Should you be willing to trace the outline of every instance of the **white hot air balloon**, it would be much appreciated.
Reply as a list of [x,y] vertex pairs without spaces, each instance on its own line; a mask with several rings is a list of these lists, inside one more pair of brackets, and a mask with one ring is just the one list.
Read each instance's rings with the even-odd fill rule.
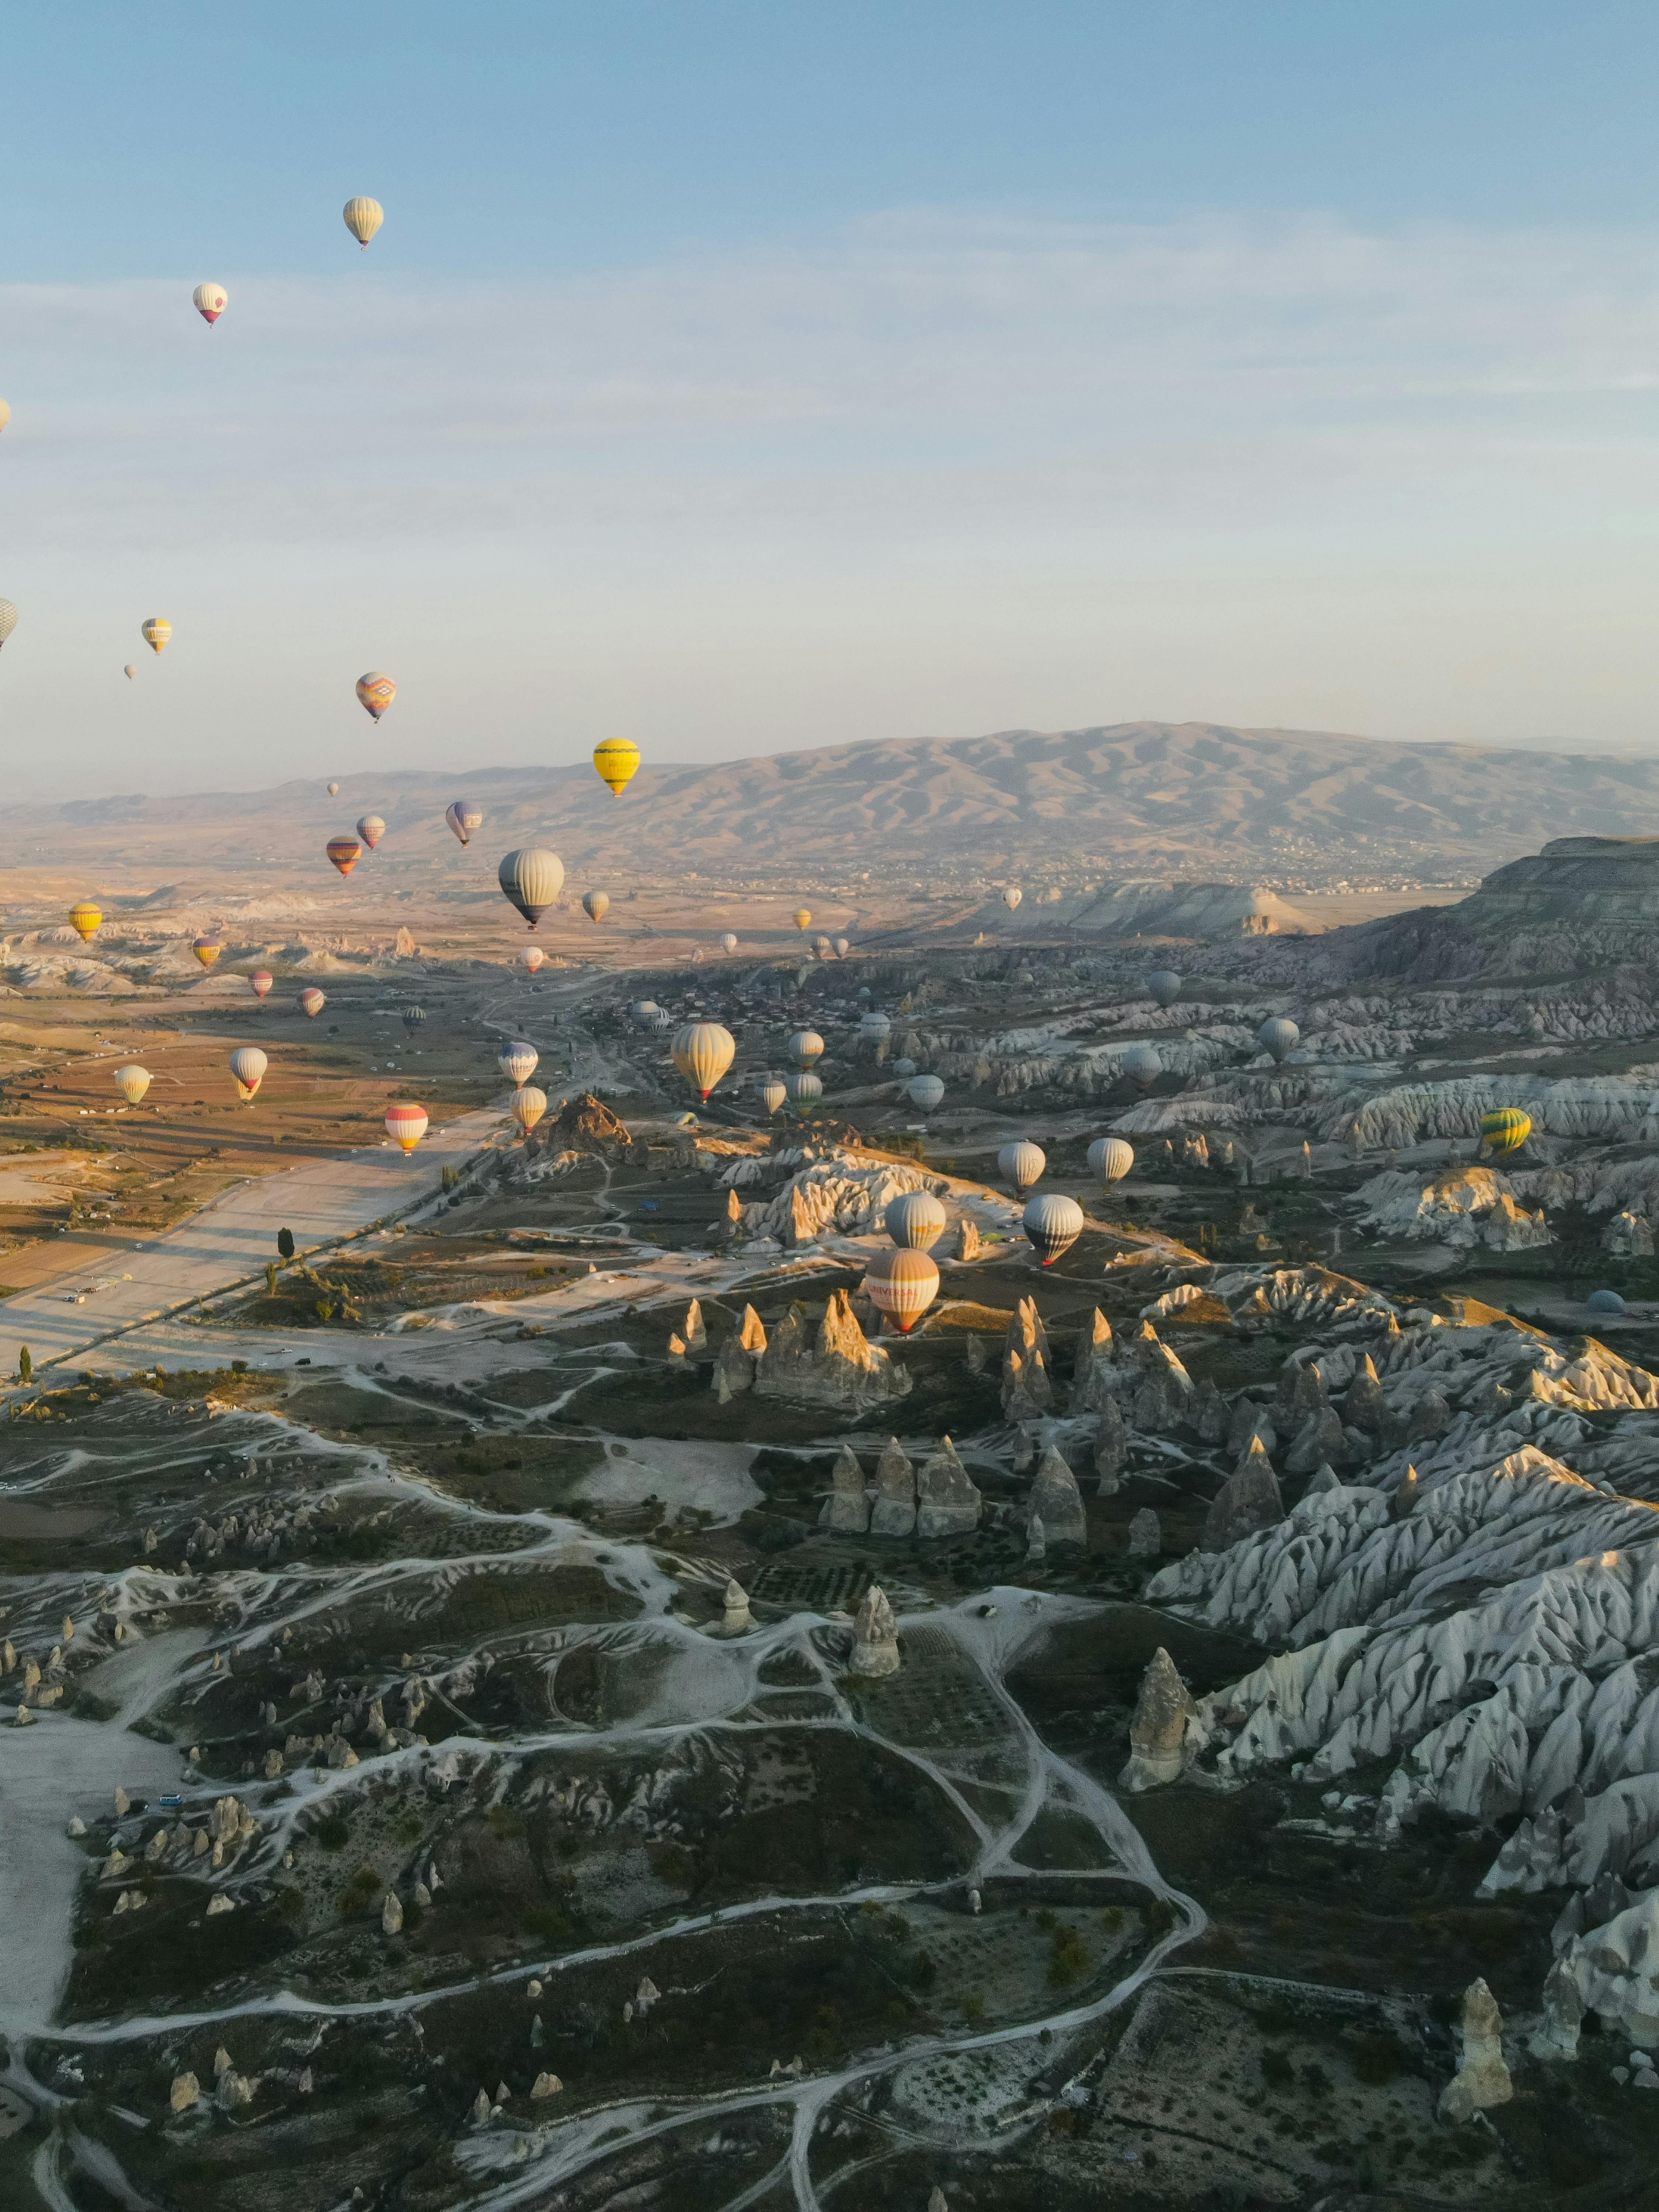
[[728,932],[723,933],[720,940],[722,951],[729,957],[737,951],[738,940],[735,933]]
[[537,1048],[528,1041],[514,1041],[503,1045],[498,1054],[498,1066],[501,1073],[517,1086],[525,1085],[538,1064],[539,1055]]
[[823,1087],[821,1079],[809,1071],[798,1071],[787,1079],[785,1087],[789,1100],[799,1108],[804,1109],[821,1099],[823,1094]]
[[833,939],[833,947],[837,957],[845,958],[849,950],[849,940],[842,935]]
[[130,1105],[137,1105],[142,1101],[150,1085],[151,1079],[149,1073],[140,1065],[134,1063],[122,1066],[114,1071],[113,1079],[122,1096]]
[[602,922],[611,902],[607,894],[597,890],[591,890],[583,895],[581,903],[584,910],[596,926]]
[[125,664],[124,669],[124,673],[129,681],[134,680],[137,672],[137,667],[132,664]]
[[804,1069],[812,1066],[822,1058],[824,1049],[824,1040],[814,1030],[804,1029],[793,1034],[787,1041],[787,1050],[798,1066]]
[[229,1066],[238,1086],[239,1096],[243,1102],[251,1104],[258,1090],[268,1066],[267,1055],[257,1048],[241,1047],[230,1054]]
[[223,313],[228,303],[228,295],[223,287],[213,282],[204,282],[198,284],[192,294],[192,304],[205,322],[211,327]]
[[330,781],[326,787],[328,794],[331,798],[337,796],[339,789],[338,781]]
[[564,880],[564,868],[558,856],[547,848],[534,847],[516,849],[504,856],[498,866],[498,880],[503,894],[525,919],[533,932],[540,918],[556,901]]
[[915,1077],[908,1085],[907,1095],[914,1104],[925,1114],[932,1113],[941,1103],[945,1095],[945,1084],[936,1074],[926,1073]]
[[1006,908],[1012,911],[1017,908],[1022,902],[1023,893],[1018,886],[1010,886],[1002,892],[1002,901]]
[[775,1077],[770,1079],[762,1086],[761,1097],[769,1115],[775,1115],[786,1100],[787,1094],[784,1083]]
[[894,1245],[925,1250],[946,1229],[945,1210],[937,1197],[926,1190],[907,1192],[890,1200],[884,1212],[884,1227]]
[[514,1095],[510,1109],[514,1118],[520,1125],[526,1139],[532,1131],[546,1112],[549,1100],[539,1088],[526,1085],[520,1087]]
[[384,210],[379,202],[367,196],[357,196],[347,200],[343,209],[343,222],[364,251],[384,222]]
[[539,945],[526,945],[522,948],[517,956],[518,964],[531,975],[534,975],[544,963],[546,954]]
[[879,1044],[890,1036],[892,1026],[890,1018],[880,1012],[868,1010],[861,1016],[857,1033],[859,1042],[866,1044]]
[[997,1157],[998,1171],[1020,1192],[1028,1189],[1040,1179],[1046,1169],[1046,1156],[1042,1148],[1030,1139],[1018,1139],[1001,1146]]
[[675,1065],[688,1083],[705,1102],[731,1066],[736,1051],[735,1042],[721,1024],[706,1021],[686,1024],[676,1035],[671,1050]]
[[1146,991],[1158,1006],[1166,1007],[1173,1004],[1179,995],[1182,987],[1182,977],[1176,972],[1166,968],[1150,972],[1145,979]]
[[1156,1049],[1147,1043],[1132,1045],[1125,1054],[1121,1064],[1121,1072],[1125,1078],[1142,1089],[1149,1088],[1163,1073],[1163,1062]]
[[0,599],[0,647],[4,644],[16,627],[18,617],[17,609],[9,600]]
[[1276,1063],[1282,1063],[1299,1042],[1300,1031],[1296,1023],[1285,1017],[1273,1017],[1265,1020],[1257,1034],[1257,1042],[1270,1054]]
[[9,405],[3,399],[0,399],[0,430],[3,430],[9,423],[10,417],[10,410]]
[[1129,1144],[1121,1138],[1113,1136],[1096,1139],[1089,1147],[1087,1157],[1089,1167],[1099,1178],[1104,1188],[1126,1177],[1133,1166],[1134,1154]]

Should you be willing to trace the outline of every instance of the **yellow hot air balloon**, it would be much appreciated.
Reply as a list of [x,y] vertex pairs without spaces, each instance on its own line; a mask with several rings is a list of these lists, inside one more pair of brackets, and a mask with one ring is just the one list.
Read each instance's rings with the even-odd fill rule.
[[793,918],[798,931],[804,933],[811,924],[811,917],[810,910],[803,907],[794,911]]
[[204,933],[194,939],[191,949],[204,969],[210,969],[219,956],[222,948],[218,941],[209,934]]
[[526,1138],[546,1112],[548,1103],[545,1093],[538,1087],[527,1084],[520,1086],[514,1094],[510,1109],[514,1118],[520,1125]]
[[154,653],[159,656],[171,638],[172,626],[167,619],[156,616],[145,619],[141,627],[141,635],[151,647]]
[[1532,1127],[1530,1117],[1520,1109],[1505,1108],[1484,1115],[1480,1123],[1480,1138],[1494,1154],[1504,1155],[1517,1150],[1527,1139]]
[[673,1064],[704,1102],[731,1066],[735,1054],[735,1042],[723,1025],[706,1021],[685,1024],[675,1036],[671,1049]]
[[149,1088],[152,1079],[149,1072],[141,1066],[135,1063],[122,1066],[113,1072],[113,1081],[128,1104],[136,1105],[142,1101]]
[[584,894],[581,902],[583,908],[596,925],[602,922],[610,905],[609,895],[599,890],[591,890]]
[[379,202],[367,196],[358,196],[347,200],[343,210],[343,219],[350,234],[358,240],[361,248],[364,251],[384,222],[384,210]]
[[626,739],[610,739],[603,742],[594,749],[592,762],[597,773],[614,795],[620,795],[640,766],[641,756],[637,746]]
[[76,904],[70,911],[69,921],[83,942],[89,942],[101,923],[101,911],[93,902],[83,901]]

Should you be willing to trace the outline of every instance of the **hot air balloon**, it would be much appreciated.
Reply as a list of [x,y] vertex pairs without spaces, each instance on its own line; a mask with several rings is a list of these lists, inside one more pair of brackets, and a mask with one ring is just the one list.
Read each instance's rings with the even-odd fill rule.
[[1146,990],[1159,1006],[1168,1007],[1178,998],[1182,987],[1182,978],[1174,971],[1165,968],[1150,972],[1146,978]]
[[3,644],[15,629],[18,619],[18,613],[14,603],[0,598],[0,647]]
[[917,1071],[915,1060],[908,1056],[902,1056],[891,1062],[891,1071],[894,1075],[906,1080],[915,1076]]
[[798,931],[804,933],[810,925],[811,918],[810,910],[803,907],[795,910],[793,917]]
[[172,625],[163,617],[153,617],[145,620],[141,626],[141,634],[158,657],[169,641],[172,634]]
[[348,200],[343,208],[343,221],[364,251],[384,222],[384,211],[380,203],[371,198],[358,195]]
[[629,1009],[629,1018],[635,1027],[641,1030],[648,1030],[652,1025],[653,1018],[659,1011],[655,1001],[647,999],[633,1001]]
[[526,1138],[547,1110],[548,1102],[545,1093],[535,1086],[522,1085],[515,1091],[510,1106],[513,1117],[520,1125]]
[[228,304],[228,295],[223,287],[213,282],[203,282],[197,285],[192,294],[192,304],[202,318],[210,326],[216,323]]
[[101,923],[102,916],[100,909],[93,902],[82,901],[71,907],[68,918],[70,925],[84,942],[89,942]]
[[672,1048],[675,1066],[704,1102],[731,1066],[735,1053],[735,1042],[728,1031],[718,1023],[701,1021],[686,1024],[676,1034]]
[[1133,1167],[1134,1159],[1133,1149],[1127,1142],[1119,1137],[1107,1137],[1095,1140],[1089,1147],[1087,1159],[1090,1169],[1098,1176],[1103,1188],[1125,1177]]
[[205,970],[210,969],[218,957],[222,949],[220,943],[210,934],[203,933],[192,941],[191,951]]
[[1028,1189],[1040,1179],[1046,1168],[1046,1156],[1041,1147],[1030,1139],[1018,1139],[1004,1146],[999,1151],[997,1162],[999,1171],[1019,1193]]
[[546,957],[542,948],[537,945],[526,945],[521,949],[517,957],[519,964],[531,975],[534,975],[544,963]]
[[799,1068],[811,1067],[820,1060],[825,1049],[823,1038],[814,1030],[804,1029],[793,1034],[787,1041],[787,1049]]
[[425,1133],[428,1125],[428,1117],[425,1109],[418,1104],[393,1103],[386,1108],[384,1118],[386,1131],[406,1156],[410,1155]]
[[584,894],[581,903],[591,921],[597,924],[602,922],[610,905],[609,896],[601,890],[591,890]]
[[592,759],[595,770],[614,795],[619,796],[635,775],[640,764],[641,756],[637,746],[625,739],[605,740],[595,748]]
[[1532,1127],[1529,1115],[1517,1108],[1504,1108],[1483,1115],[1480,1124],[1480,1135],[1483,1143],[1496,1155],[1504,1155],[1514,1152],[1525,1143]]
[[939,1106],[945,1096],[945,1084],[936,1074],[926,1073],[915,1077],[909,1083],[907,1094],[913,1103],[925,1114],[930,1113]]
[[325,848],[326,856],[343,878],[347,877],[362,857],[363,848],[358,840],[353,837],[340,836],[329,840]]
[[445,822],[464,847],[467,846],[471,836],[480,825],[483,817],[483,811],[468,800],[458,799],[446,811]]
[[498,1066],[501,1073],[511,1080],[515,1086],[522,1086],[538,1066],[539,1057],[538,1049],[528,1041],[513,1041],[503,1045],[498,1054]]
[[402,1021],[407,1033],[412,1035],[426,1020],[425,1010],[418,1005],[413,1003],[405,1006],[402,1011]]
[[375,849],[386,833],[386,824],[383,818],[375,814],[369,813],[360,818],[356,825],[356,834],[367,848],[371,852]]
[[1081,1206],[1071,1197],[1052,1192],[1034,1196],[1027,1204],[1021,1217],[1024,1231],[1044,1267],[1051,1265],[1073,1244],[1085,1224]]
[[787,1079],[785,1087],[787,1097],[797,1107],[805,1108],[821,1099],[823,1094],[823,1082],[816,1074],[805,1071],[798,1071]]
[[927,1252],[906,1247],[894,1247],[878,1250],[867,1266],[863,1288],[877,1308],[903,1333],[908,1333],[937,1297],[940,1283],[938,1267]]
[[892,1024],[890,1018],[884,1013],[873,1010],[866,1012],[860,1018],[857,1035],[860,1042],[868,1044],[880,1043],[890,1036]]
[[0,432],[9,423],[10,410],[9,404],[0,398]]
[[946,1228],[946,1212],[937,1197],[928,1191],[918,1190],[901,1194],[890,1201],[884,1216],[884,1227],[894,1245],[923,1250]]
[[297,1002],[303,1012],[309,1018],[314,1018],[322,1010],[326,1001],[325,994],[315,987],[307,987],[299,994]]
[[673,1026],[673,1018],[667,1010],[659,1007],[649,1017],[648,1026],[651,1030],[657,1033],[665,1032]]
[[360,702],[377,722],[394,701],[397,689],[394,680],[384,672],[370,671],[357,679],[355,689]]
[[738,950],[738,940],[735,933],[729,932],[722,933],[720,940],[721,951],[729,957]]
[[534,847],[516,849],[504,856],[498,867],[498,881],[504,896],[525,918],[530,929],[534,930],[542,915],[556,902],[562,884],[565,872],[558,856],[546,848]]
[[1257,1033],[1257,1042],[1272,1057],[1276,1063],[1282,1063],[1299,1041],[1300,1032],[1297,1024],[1285,1017],[1272,1017],[1264,1022]]
[[1149,1088],[1163,1073],[1163,1063],[1157,1049],[1147,1044],[1142,1043],[1131,1046],[1125,1054],[1121,1066],[1121,1073],[1126,1079],[1143,1089]]
[[256,1048],[244,1046],[233,1052],[229,1059],[230,1068],[238,1085],[240,1097],[244,1103],[252,1103],[258,1090],[268,1066],[266,1054]]
[[330,781],[326,787],[328,795],[331,798],[337,796],[339,788],[338,781]]
[[268,971],[261,969],[251,972],[248,980],[252,989],[257,1000],[263,1001],[273,988],[273,978]]
[[133,664],[125,664],[124,669],[124,673],[130,681],[136,678],[137,668]]
[[760,1096],[769,1115],[775,1115],[788,1096],[784,1083],[774,1077],[770,1079],[763,1085]]
[[1018,886],[1010,886],[1002,893],[1002,902],[1010,911],[1016,909],[1021,902],[1024,894]]
[[116,1086],[128,1103],[135,1106],[142,1101],[150,1085],[151,1077],[148,1070],[133,1062],[118,1067],[112,1073]]
[[828,961],[831,956],[831,945],[828,937],[820,935],[815,941],[814,949],[815,957],[821,961]]
[[844,959],[849,950],[849,940],[844,937],[838,937],[833,940],[833,948],[837,957]]

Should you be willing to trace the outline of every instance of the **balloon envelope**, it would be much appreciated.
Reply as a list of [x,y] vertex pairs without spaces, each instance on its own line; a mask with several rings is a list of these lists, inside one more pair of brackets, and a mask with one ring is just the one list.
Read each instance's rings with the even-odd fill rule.
[[70,925],[84,942],[89,941],[101,923],[101,911],[91,902],[80,902],[71,908],[68,917]]
[[519,964],[532,975],[544,964],[546,957],[542,948],[534,945],[522,947],[518,956]]
[[158,656],[169,641],[172,633],[172,626],[166,618],[153,617],[146,619],[141,626],[141,634]]
[[761,1097],[769,1115],[774,1115],[788,1096],[783,1081],[774,1079],[768,1081],[762,1088]]
[[498,1052],[498,1066],[502,1074],[509,1078],[515,1086],[522,1086],[538,1065],[539,1055],[537,1048],[531,1042],[520,1040],[508,1042]]
[[425,1133],[428,1124],[428,1115],[422,1107],[413,1103],[392,1103],[386,1108],[384,1119],[387,1132],[406,1155],[410,1154]]
[[1011,911],[1016,909],[1021,902],[1023,896],[1023,891],[1018,886],[1009,886],[1002,894],[1003,903]]
[[268,1066],[267,1058],[264,1052],[254,1047],[240,1047],[232,1053],[229,1060],[230,1068],[245,1098],[251,1100],[257,1092]]
[[7,599],[0,599],[0,647],[3,644],[15,629],[18,619],[18,613],[15,605]]
[[547,1111],[548,1101],[544,1092],[533,1085],[523,1085],[514,1093],[510,1108],[513,1116],[527,1135]]
[[263,1000],[273,987],[273,979],[270,972],[262,969],[251,972],[248,979],[251,988],[258,1000]]
[[397,687],[392,678],[384,672],[372,671],[359,678],[355,687],[359,702],[377,722],[395,700]]
[[906,1334],[937,1297],[939,1286],[939,1268],[927,1252],[908,1247],[892,1247],[878,1252],[868,1264],[863,1286],[877,1308]]
[[833,940],[834,951],[838,957],[846,957],[849,949],[849,940],[844,937],[838,937]]
[[1126,1176],[1133,1165],[1134,1156],[1132,1146],[1125,1140],[1115,1136],[1097,1139],[1090,1146],[1087,1156],[1089,1167],[1101,1180],[1103,1186],[1109,1186]]
[[595,770],[614,795],[620,795],[640,766],[641,755],[637,746],[624,738],[603,741],[595,749],[592,758]]
[[1519,1109],[1506,1107],[1485,1115],[1480,1121],[1480,1133],[1483,1142],[1496,1154],[1504,1154],[1518,1149],[1528,1139],[1532,1126],[1529,1115]]
[[406,1031],[412,1032],[426,1021],[425,1010],[417,1004],[410,1004],[402,1010],[402,1020]]
[[136,678],[137,668],[133,664],[125,664],[124,669],[124,673],[130,681]]
[[734,933],[728,932],[722,934],[720,941],[722,951],[729,956],[737,951],[738,940]]
[[367,848],[371,851],[374,850],[385,835],[386,824],[383,818],[375,814],[369,813],[360,818],[356,825],[356,834]]
[[915,1077],[908,1084],[907,1095],[914,1104],[925,1113],[932,1112],[941,1103],[945,1094],[945,1084],[937,1075],[926,1073]]
[[822,1080],[814,1073],[802,1070],[793,1074],[786,1079],[785,1090],[789,1099],[798,1105],[810,1103],[822,1098],[824,1091]]
[[735,1055],[735,1042],[721,1024],[703,1021],[685,1024],[676,1036],[672,1049],[674,1063],[689,1084],[705,1101],[729,1069]]
[[466,799],[457,799],[446,811],[446,823],[464,847],[468,843],[471,836],[481,824],[483,818],[483,811]]
[[343,219],[350,234],[357,239],[363,251],[384,222],[384,210],[379,202],[367,196],[357,196],[347,200],[343,209]]
[[363,846],[354,837],[337,837],[328,841],[325,849],[326,856],[343,878],[348,876],[362,854]]
[[1052,1264],[1075,1242],[1085,1224],[1082,1208],[1073,1198],[1050,1191],[1030,1199],[1024,1211],[1021,1225],[1044,1267]]
[[860,1042],[880,1042],[890,1036],[892,1024],[890,1018],[883,1012],[870,1011],[862,1014],[859,1025],[858,1035]]
[[504,856],[498,867],[498,881],[505,896],[524,917],[532,931],[544,913],[555,902],[562,888],[565,874],[559,856],[545,848],[533,847],[516,849]]
[[788,1040],[787,1048],[799,1067],[806,1068],[814,1065],[823,1055],[824,1042],[821,1036],[814,1030],[804,1029],[793,1034]]
[[1163,1072],[1163,1061],[1155,1048],[1146,1043],[1130,1046],[1121,1062],[1121,1072],[1127,1079],[1143,1088],[1149,1087]]
[[1273,1058],[1276,1063],[1281,1063],[1299,1042],[1300,1031],[1297,1024],[1285,1017],[1273,1017],[1264,1021],[1257,1033],[1257,1042]]
[[299,993],[298,1004],[307,1017],[314,1018],[322,1010],[326,1002],[325,993],[314,987],[308,987]]
[[228,302],[228,295],[223,287],[213,282],[202,282],[196,286],[192,294],[192,304],[206,323],[211,326],[223,312]]
[[585,911],[595,924],[602,922],[611,902],[607,895],[599,890],[590,890],[583,896],[581,903]]
[[331,798],[337,795],[339,788],[337,781],[330,781],[326,787],[328,795]]
[[222,949],[218,941],[210,934],[204,933],[192,941],[191,951],[204,969],[210,969],[219,956]]
[[793,920],[798,930],[804,933],[809,926],[811,919],[810,910],[803,907],[794,911]]
[[903,1194],[889,1202],[884,1218],[884,1231],[896,1246],[925,1249],[946,1227],[946,1212],[938,1198],[930,1192],[919,1190]]
[[998,1154],[999,1172],[1019,1191],[1028,1188],[1040,1179],[1046,1168],[1046,1156],[1041,1147],[1030,1139],[1018,1139],[1002,1146]]
[[113,1079],[117,1087],[129,1104],[135,1105],[141,1102],[150,1085],[151,1075],[141,1066],[135,1063],[122,1066],[113,1072]]
[[1166,1007],[1173,1003],[1179,995],[1182,986],[1182,977],[1173,970],[1164,969],[1152,971],[1146,977],[1146,986],[1148,994],[1161,1006]]

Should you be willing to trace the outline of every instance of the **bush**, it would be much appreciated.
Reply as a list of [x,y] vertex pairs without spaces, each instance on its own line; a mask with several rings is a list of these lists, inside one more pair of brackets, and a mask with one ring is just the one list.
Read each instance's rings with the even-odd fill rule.
[[1411,2057],[1399,2038],[1389,2031],[1366,2033],[1352,2037],[1348,2043],[1349,2064],[1357,2079],[1370,2086],[1382,2086],[1409,2069]]
[[349,1831],[348,1822],[340,1815],[329,1815],[319,1822],[315,1832],[318,1838],[325,1849],[333,1851],[343,1849],[349,1838]]
[[1289,2086],[1294,2079],[1294,2069],[1286,2054],[1277,2046],[1269,2045],[1263,2048],[1261,2057],[1261,2067],[1263,2081],[1268,2087],[1278,2088]]

